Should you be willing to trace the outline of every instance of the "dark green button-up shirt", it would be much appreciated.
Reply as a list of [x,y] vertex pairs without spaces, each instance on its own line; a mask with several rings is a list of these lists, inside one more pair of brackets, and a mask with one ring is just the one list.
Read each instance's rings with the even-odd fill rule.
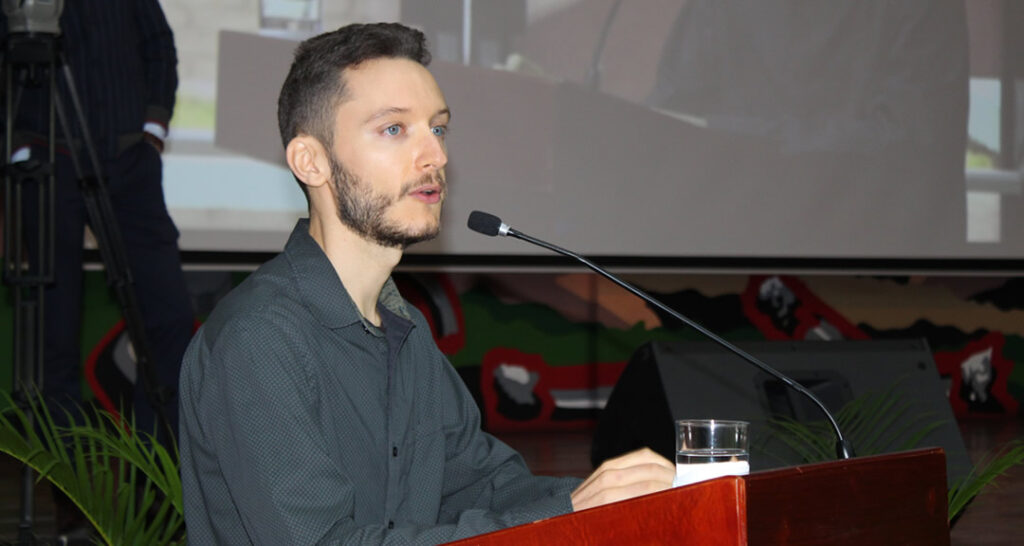
[[459,376],[436,347],[424,318],[403,300],[389,279],[379,299],[383,328],[377,329],[362,318],[325,254],[308,233],[308,220],[299,221],[282,254],[265,264],[223,300],[193,340],[185,356],[180,380],[181,468],[187,530],[191,544],[404,544],[437,543],[537,520],[571,511],[570,493],[579,480],[532,476],[515,450],[480,430],[479,412]]

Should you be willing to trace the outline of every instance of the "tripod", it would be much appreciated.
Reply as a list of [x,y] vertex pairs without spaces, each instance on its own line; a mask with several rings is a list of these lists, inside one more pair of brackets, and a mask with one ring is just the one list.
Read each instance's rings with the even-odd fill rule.
[[[22,409],[30,407],[32,396],[41,389],[45,347],[44,320],[45,287],[54,281],[55,194],[58,121],[84,201],[89,224],[95,237],[110,285],[120,306],[134,351],[143,389],[161,428],[173,438],[174,432],[162,406],[173,397],[170,389],[158,383],[121,235],[69,65],[61,50],[58,35],[43,33],[11,33],[4,45],[5,110],[6,120],[4,167],[5,199],[4,254],[3,273],[14,294],[14,399]],[[46,88],[49,99],[47,149],[45,160],[12,161],[17,114],[22,92],[31,87]],[[27,465],[23,470],[21,489],[22,510],[19,526],[19,543],[33,543],[33,472]],[[57,79],[62,78],[75,118],[69,121]],[[25,219],[28,213],[34,213],[38,227],[35,233],[26,233]],[[30,195],[36,199],[35,211],[25,211],[23,204]],[[84,150],[92,171],[85,171],[80,156]],[[31,411],[26,411],[30,426],[34,426]],[[72,122],[77,123],[78,139],[72,130]],[[34,244],[24,244],[29,236]]]

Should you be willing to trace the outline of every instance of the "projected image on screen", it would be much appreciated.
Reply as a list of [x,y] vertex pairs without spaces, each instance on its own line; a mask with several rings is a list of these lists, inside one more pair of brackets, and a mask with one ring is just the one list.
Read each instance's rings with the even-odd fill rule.
[[[475,237],[462,227],[470,209],[492,210],[512,224],[589,255],[633,257],[923,258],[1017,258],[1024,249],[1024,201],[1014,129],[1021,114],[1007,115],[1003,105],[1015,92],[1013,42],[1000,39],[1016,23],[1003,17],[1003,2],[940,0],[808,4],[794,1],[665,0],[637,3],[618,0],[448,0],[428,3],[410,0],[327,2],[268,0],[233,10],[188,0],[166,8],[176,32],[196,35],[179,41],[183,77],[167,169],[168,200],[182,229],[184,249],[276,251],[306,204],[284,164],[275,121],[276,96],[296,44],[318,26],[327,30],[352,22],[396,19],[424,30],[434,54],[432,69],[454,114],[449,143],[451,193],[441,238],[410,250],[417,253],[466,256],[539,252]],[[188,22],[203,19],[194,32]]]

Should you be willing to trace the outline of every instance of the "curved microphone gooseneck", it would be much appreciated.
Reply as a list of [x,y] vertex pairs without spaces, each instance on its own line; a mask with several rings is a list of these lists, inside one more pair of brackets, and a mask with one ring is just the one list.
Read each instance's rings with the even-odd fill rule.
[[670,308],[646,293],[603,269],[586,258],[568,250],[530,236],[511,228],[508,224],[503,223],[497,216],[479,211],[473,211],[469,217],[467,225],[472,230],[488,236],[510,236],[572,258],[582,263],[592,270],[653,305],[765,372],[780,380],[791,388],[804,395],[820,408],[827,418],[836,436],[836,454],[839,459],[848,459],[854,456],[853,447],[844,437],[833,415],[816,396],[802,385],[743,350],[718,336],[682,314]]

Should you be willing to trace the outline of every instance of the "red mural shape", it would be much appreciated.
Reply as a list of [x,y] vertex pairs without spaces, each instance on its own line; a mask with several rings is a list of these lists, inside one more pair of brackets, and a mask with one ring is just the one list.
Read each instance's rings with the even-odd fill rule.
[[1017,414],[1019,402],[1012,397],[1008,390],[1008,381],[1015,364],[1003,355],[1005,340],[1004,334],[997,332],[991,332],[981,338],[971,342],[961,350],[935,352],[934,357],[940,375],[950,378],[949,391],[949,400],[956,416],[1001,417]]
[[[112,327],[92,349],[85,362],[84,373],[89,386],[98,404],[115,418],[116,422],[120,424],[121,418],[119,409],[113,398],[124,399],[116,391],[122,391],[127,388],[127,380],[122,374],[113,372],[118,368],[118,357],[113,354],[118,340],[125,329],[125,322],[121,319]],[[130,395],[126,400],[131,400]]]
[[603,407],[611,391],[625,367],[625,362],[592,363],[567,366],[549,366],[540,355],[527,353],[512,348],[494,348],[485,354],[481,367],[480,386],[487,429],[495,431],[552,430],[575,430],[589,428],[595,424],[597,411]]
[[798,279],[790,276],[759,276],[751,275],[746,289],[741,295],[743,310],[748,320],[769,340],[811,340],[870,339],[867,335],[819,298]]
[[450,278],[444,274],[414,274],[394,277],[396,284],[403,297],[423,314],[430,328],[436,344],[443,354],[451,355],[456,353],[465,346],[465,325],[461,301]]
[[[798,279],[790,276],[751,276],[741,298],[745,315],[768,340],[845,339],[870,339],[866,334],[821,300]],[[1016,415],[1019,403],[1008,393],[1008,380],[1014,364],[1003,356],[1002,351],[1005,339],[1002,333],[993,332],[957,351],[933,353],[940,376],[951,378],[949,397],[955,415],[997,416]]]
[[[137,372],[135,356],[126,329],[124,320],[118,320],[103,336],[92,349],[86,359],[83,372],[88,385],[98,405],[113,416],[116,422],[120,423],[122,418],[119,406],[132,404],[133,393]],[[197,319],[193,325],[193,334],[200,328],[201,324]]]

